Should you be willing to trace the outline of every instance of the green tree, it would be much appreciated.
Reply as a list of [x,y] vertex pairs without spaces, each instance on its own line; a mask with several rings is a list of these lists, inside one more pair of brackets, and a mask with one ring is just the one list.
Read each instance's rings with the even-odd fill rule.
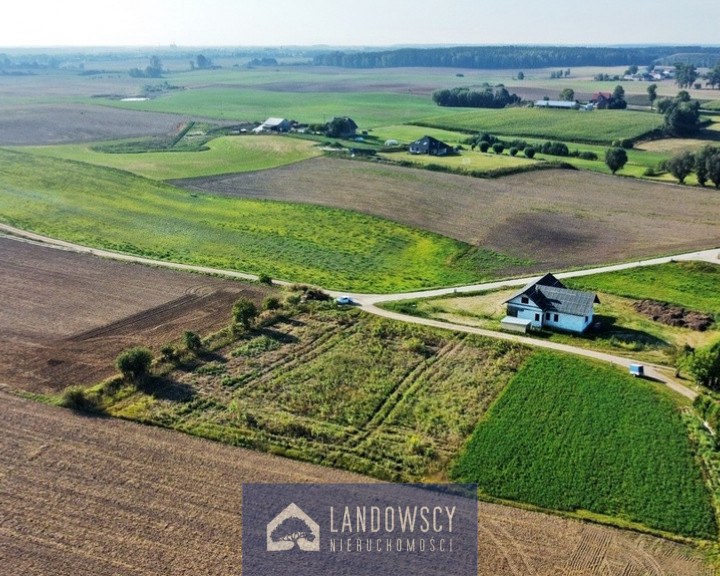
[[117,357],[115,365],[118,370],[122,373],[124,377],[134,382],[138,382],[146,376],[152,363],[153,355],[149,349],[144,347],[135,347],[124,351]]
[[654,103],[657,99],[658,96],[657,91],[657,86],[656,84],[652,84],[647,87],[647,90],[648,96],[651,106],[651,110],[654,106]]
[[720,61],[713,68],[709,70],[705,76],[706,82],[712,89],[720,87]]
[[560,100],[567,101],[575,101],[575,94],[573,89],[569,88],[565,88],[560,92],[559,96]]
[[624,88],[620,85],[616,85],[608,104],[608,109],[625,109],[627,105],[625,98],[625,92]]
[[524,154],[528,159],[532,159],[535,156],[536,150],[532,147],[527,146],[524,150]]
[[240,298],[235,303],[232,311],[232,315],[234,322],[242,324],[244,328],[249,329],[253,323],[258,314],[258,310],[254,302],[246,298]]
[[720,389],[720,343],[717,343],[710,347],[694,351],[687,359],[687,366],[695,381],[698,384],[715,390]]
[[694,136],[699,132],[700,126],[700,106],[698,101],[691,101],[685,97],[686,91],[683,95],[682,91],[665,109],[664,130],[668,136],[677,137],[690,137]]
[[705,168],[707,173],[707,177],[713,182],[716,188],[720,188],[720,150],[715,148],[715,152],[706,159],[705,164]]
[[627,153],[623,147],[612,147],[607,150],[605,156],[605,163],[610,168],[612,173],[614,174],[624,166],[628,160]]
[[707,145],[695,153],[695,161],[694,170],[695,170],[698,182],[702,186],[704,186],[708,180],[707,160],[714,154],[718,153],[719,150],[713,146]]
[[665,164],[666,169],[682,184],[687,176],[690,174],[695,166],[695,157],[690,151],[685,151],[671,157]]
[[698,77],[698,73],[694,64],[690,63],[675,63],[675,76],[676,84],[681,88],[687,88],[691,87]]
[[517,78],[519,80],[524,80],[525,77],[524,72],[520,71],[519,73],[518,71]]
[[196,64],[197,68],[202,69],[206,69],[212,67],[212,61],[208,58],[203,55],[204,54],[199,54],[196,58]]
[[498,142],[492,145],[492,147],[494,152],[499,155],[503,153],[504,149],[504,145],[502,143]]

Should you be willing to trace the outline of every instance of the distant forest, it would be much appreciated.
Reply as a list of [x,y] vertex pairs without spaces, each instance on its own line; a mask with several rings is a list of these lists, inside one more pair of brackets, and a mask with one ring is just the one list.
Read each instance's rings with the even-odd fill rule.
[[383,51],[365,52],[351,52],[337,51],[316,55],[313,60],[315,65],[358,68],[425,67],[447,67],[479,69],[527,69],[552,67],[619,66],[658,64],[671,65],[679,61],[691,63],[699,67],[711,67],[720,61],[720,48],[680,46],[610,47],[534,46],[480,46],[475,47],[419,48],[407,48]]

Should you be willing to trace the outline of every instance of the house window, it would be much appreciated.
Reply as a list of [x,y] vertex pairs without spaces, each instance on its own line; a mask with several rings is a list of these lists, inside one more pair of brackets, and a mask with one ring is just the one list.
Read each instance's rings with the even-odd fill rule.
[[554,322],[558,322],[559,320],[559,316],[558,314],[554,314]]
[[587,323],[589,321],[589,317],[587,316],[585,316],[585,322]]
[[521,296],[521,303],[524,304],[528,304],[529,302],[529,301],[528,297],[523,296],[522,298]]
[[538,322],[540,321],[540,314],[536,313],[535,316],[535,321]]

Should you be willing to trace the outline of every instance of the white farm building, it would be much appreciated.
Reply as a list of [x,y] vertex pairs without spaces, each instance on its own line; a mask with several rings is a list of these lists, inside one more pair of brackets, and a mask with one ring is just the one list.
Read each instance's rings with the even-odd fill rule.
[[551,274],[547,274],[540,279],[529,284],[506,301],[507,309],[507,316],[502,322],[503,328],[515,331],[525,331],[529,328],[540,329],[544,328],[576,333],[583,333],[593,322],[594,304],[599,302],[597,295],[593,293],[568,289],[556,278]]

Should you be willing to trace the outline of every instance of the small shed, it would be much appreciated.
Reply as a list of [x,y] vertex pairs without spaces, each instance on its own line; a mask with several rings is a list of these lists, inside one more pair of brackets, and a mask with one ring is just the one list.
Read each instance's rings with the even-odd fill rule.
[[507,316],[501,320],[501,329],[508,331],[522,333],[526,334],[529,332],[532,322],[530,319],[527,319],[510,316]]

